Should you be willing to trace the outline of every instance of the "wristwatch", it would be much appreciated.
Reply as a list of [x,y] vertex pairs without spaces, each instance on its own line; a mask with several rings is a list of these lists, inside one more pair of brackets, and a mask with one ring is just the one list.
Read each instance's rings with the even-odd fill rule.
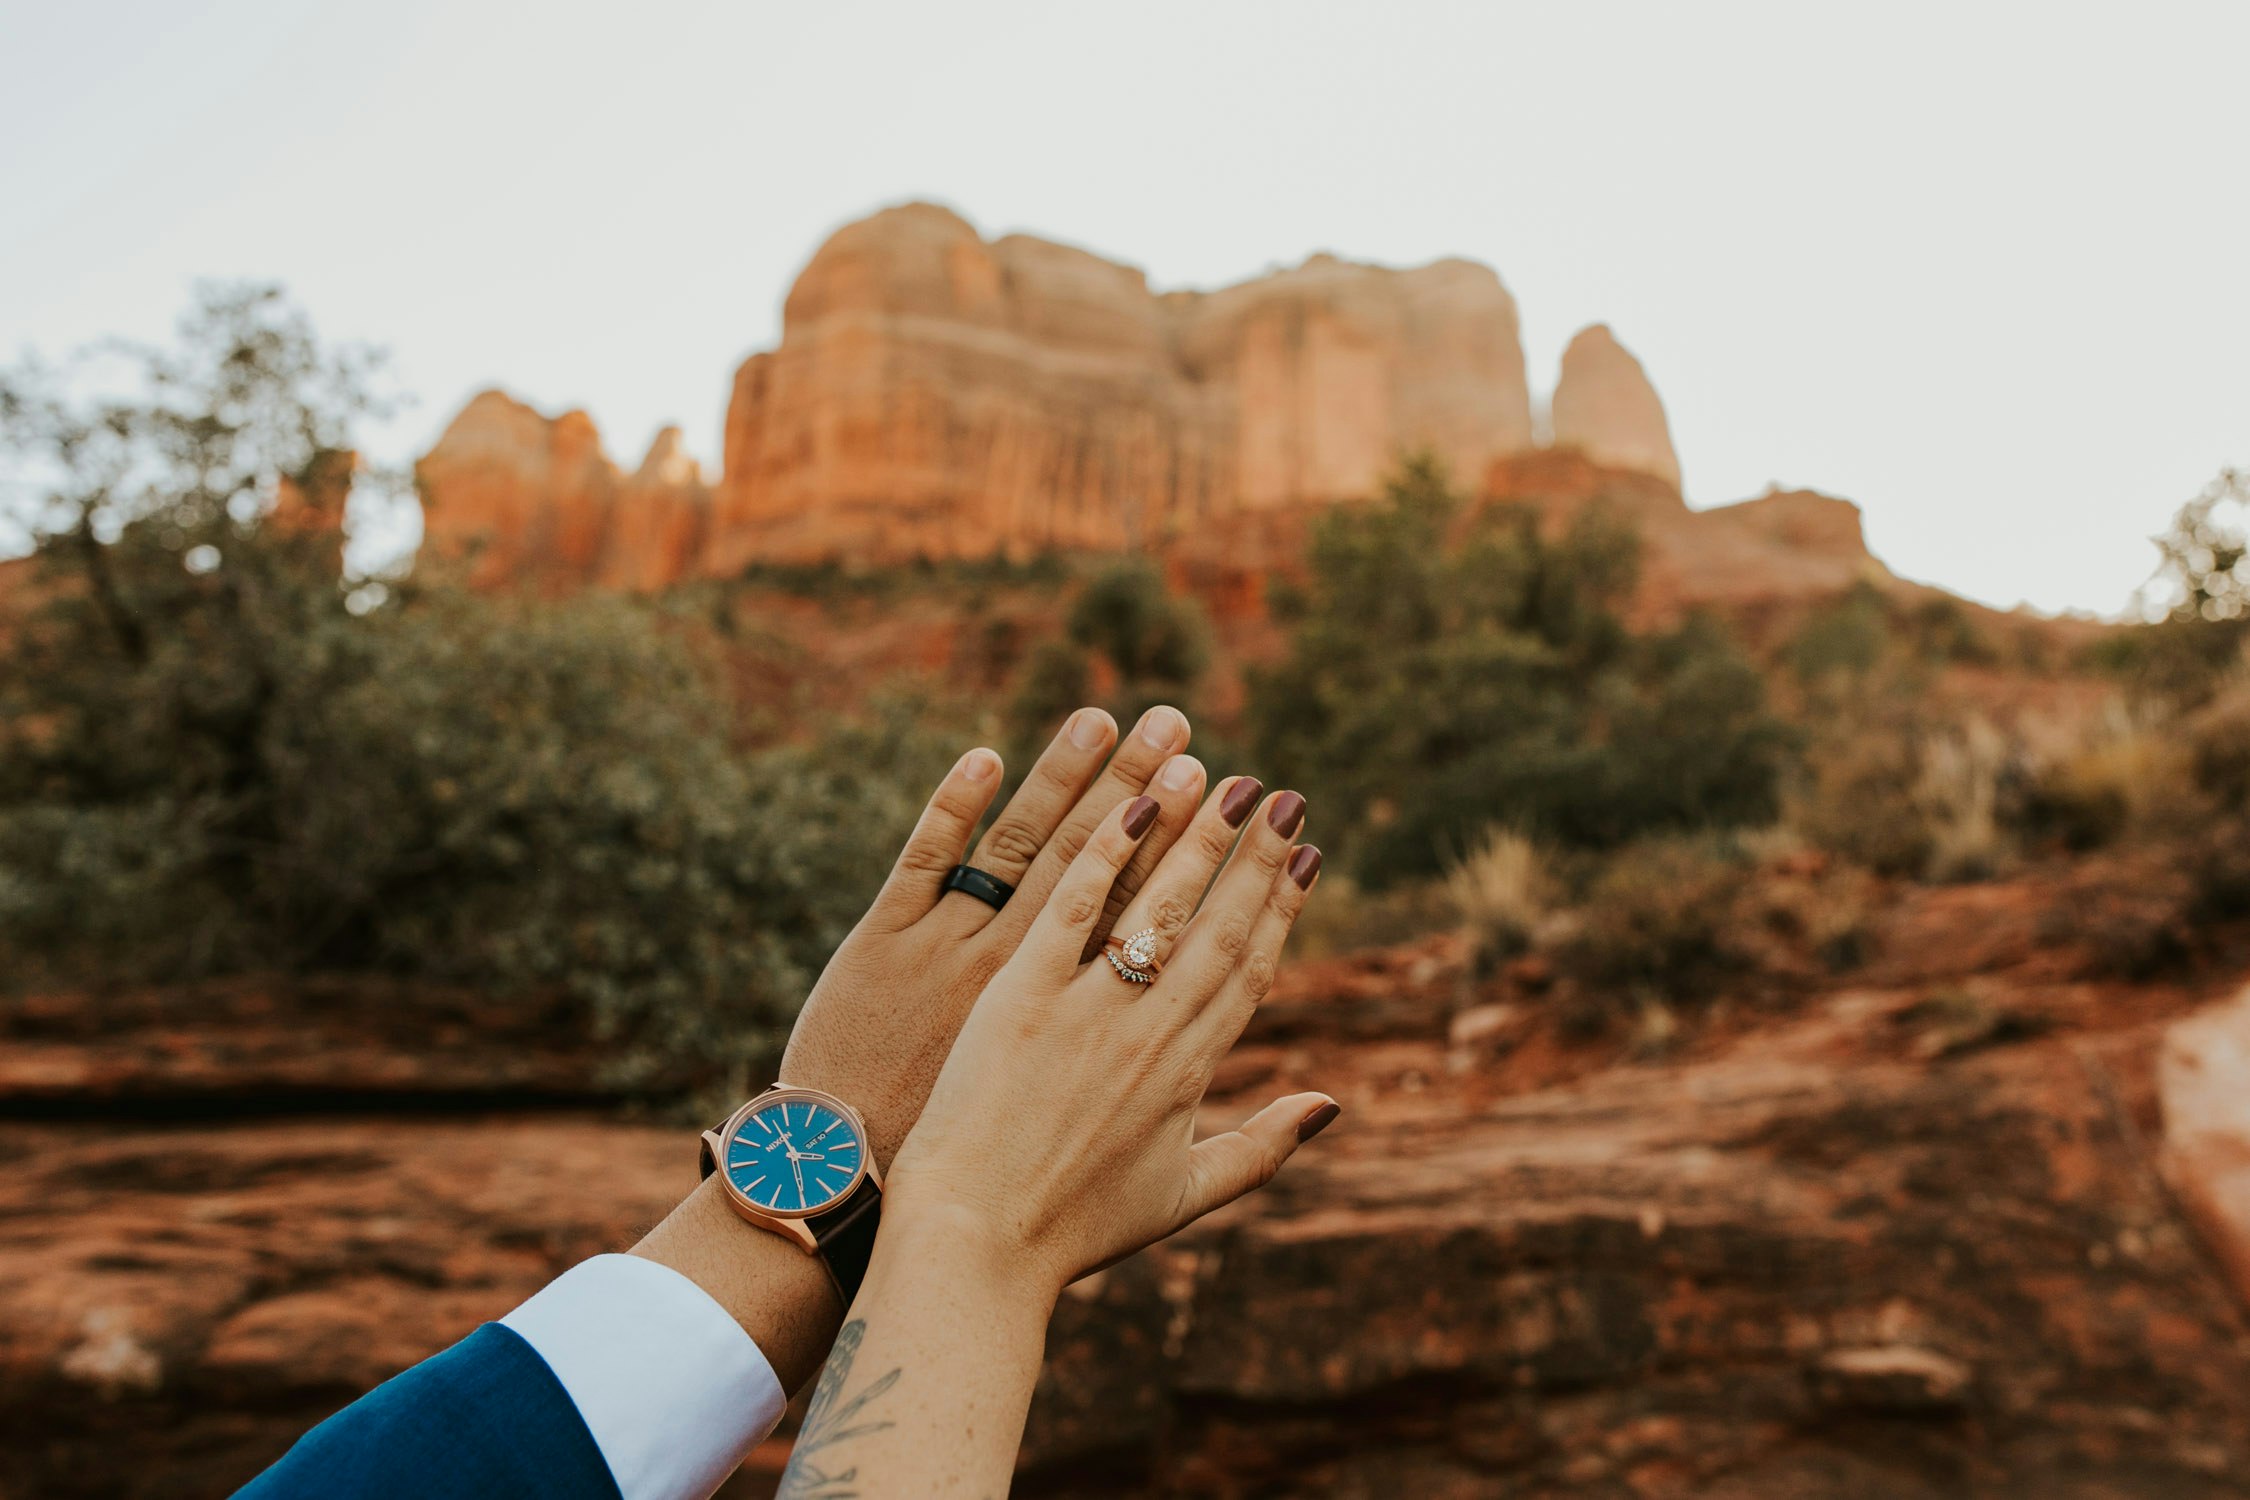
[[807,1254],[819,1256],[848,1309],[864,1279],[880,1221],[881,1175],[870,1155],[864,1121],[850,1105],[822,1091],[777,1085],[742,1105],[719,1127],[700,1136],[700,1169],[705,1178],[717,1171],[728,1206],[748,1222],[792,1240]]

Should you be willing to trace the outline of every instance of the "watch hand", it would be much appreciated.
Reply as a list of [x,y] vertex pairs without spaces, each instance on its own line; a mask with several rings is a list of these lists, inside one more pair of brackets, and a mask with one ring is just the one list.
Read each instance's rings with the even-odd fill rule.
[[797,1156],[793,1151],[790,1158],[793,1173],[795,1177],[801,1204],[805,1199],[805,1191],[801,1167]]

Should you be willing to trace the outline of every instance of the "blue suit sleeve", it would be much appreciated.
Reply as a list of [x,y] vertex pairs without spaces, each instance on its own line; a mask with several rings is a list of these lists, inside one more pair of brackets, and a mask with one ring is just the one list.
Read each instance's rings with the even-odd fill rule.
[[498,1324],[486,1324],[457,1345],[401,1373],[307,1432],[281,1459],[238,1493],[238,1500],[376,1500],[380,1497],[416,1496],[439,1500],[538,1497],[542,1500],[621,1500],[611,1470],[568,1394],[538,1353],[517,1334]]

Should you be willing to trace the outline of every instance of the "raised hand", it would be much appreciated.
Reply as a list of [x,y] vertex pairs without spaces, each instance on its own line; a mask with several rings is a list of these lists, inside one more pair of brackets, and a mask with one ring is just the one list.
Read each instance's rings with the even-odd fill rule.
[[844,1480],[862,1500],[986,1496],[1006,1490],[1054,1299],[1069,1282],[1267,1183],[1299,1145],[1338,1116],[1333,1100],[1310,1092],[1277,1100],[1237,1129],[1195,1143],[1193,1121],[1214,1069],[1268,990],[1283,942],[1319,873],[1319,851],[1292,843],[1305,815],[1303,799],[1285,791],[1257,806],[1258,785],[1241,778],[1222,785],[1122,912],[1116,957],[1083,958],[1107,918],[1107,894],[1157,822],[1158,804],[1141,797],[1105,819],[1064,874],[1021,944],[978,1001],[888,1182],[884,1222],[866,1278],[837,1339],[779,1493],[824,1494]]
[[791,1085],[821,1089],[853,1103],[865,1117],[878,1163],[887,1163],[911,1127],[976,996],[1012,954],[1092,831],[1121,804],[1142,793],[1156,801],[1157,817],[1103,899],[1105,913],[1129,900],[1194,812],[1206,778],[1201,763],[1183,753],[1191,730],[1177,709],[1152,708],[1111,756],[1117,726],[1103,710],[1083,707],[1068,720],[966,862],[1017,888],[1000,912],[971,895],[940,890],[1001,783],[1001,759],[987,748],[965,753],[937,789],[875,903],[833,957],[804,1006],[782,1061],[779,1077]]
[[1319,852],[1291,842],[1304,819],[1304,799],[1282,791],[1256,809],[1258,783],[1238,777],[1223,784],[1157,866],[1115,924],[1120,935],[1153,930],[1156,978],[1135,984],[1106,958],[1080,961],[1104,920],[1104,895],[1156,822],[1154,802],[1135,802],[1104,823],[1060,881],[1031,930],[976,1006],[892,1175],[886,1222],[910,1229],[924,1217],[959,1222],[1036,1284],[1057,1292],[1068,1281],[1165,1235],[1266,1182],[1294,1150],[1307,1123],[1325,1124],[1335,1106],[1322,1094],[1281,1098],[1238,1129],[1194,1144],[1194,1116],[1216,1067],[1271,986],[1281,947],[1318,874]]

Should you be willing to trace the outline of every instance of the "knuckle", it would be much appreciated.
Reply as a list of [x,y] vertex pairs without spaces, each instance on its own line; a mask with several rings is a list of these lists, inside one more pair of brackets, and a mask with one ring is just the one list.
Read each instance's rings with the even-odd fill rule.
[[1252,930],[1251,920],[1241,915],[1229,915],[1215,926],[1212,938],[1213,950],[1222,962],[1232,964],[1241,957],[1248,945]]
[[1148,847],[1145,843],[1118,877],[1115,887],[1115,904],[1121,909],[1123,905],[1138,893],[1145,883],[1154,862]]
[[1263,1001],[1271,991],[1276,976],[1277,964],[1273,953],[1262,948],[1247,954],[1241,966],[1241,983],[1250,1002],[1255,1005]]
[[982,801],[970,793],[966,787],[949,779],[936,790],[931,800],[936,809],[956,819],[970,817],[982,808]]
[[1092,835],[1093,827],[1078,819],[1072,819],[1059,829],[1048,841],[1048,846],[1065,862],[1075,860],[1085,849]]
[[1205,857],[1215,863],[1231,849],[1239,836],[1239,831],[1227,825],[1223,820],[1214,818],[1208,821],[1199,831],[1201,847]]
[[1057,892],[1052,908],[1061,922],[1072,927],[1090,926],[1102,914],[1106,892],[1084,884],[1073,884]]
[[1168,937],[1177,936],[1194,915],[1194,905],[1183,893],[1167,892],[1152,898],[1149,907],[1149,925]]
[[1027,866],[1041,851],[1041,842],[1026,824],[1011,820],[996,825],[989,833],[986,844],[987,856]]
[[899,862],[900,867],[911,872],[941,875],[950,870],[956,861],[945,847],[932,842],[917,840],[906,847],[902,853]]

